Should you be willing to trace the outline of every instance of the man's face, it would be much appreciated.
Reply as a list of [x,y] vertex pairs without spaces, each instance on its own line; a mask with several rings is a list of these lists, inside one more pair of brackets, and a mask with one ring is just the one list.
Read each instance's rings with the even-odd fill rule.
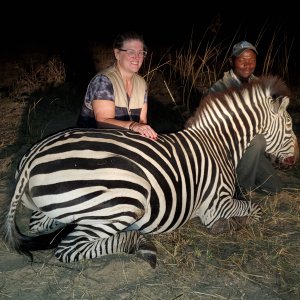
[[248,49],[244,51],[237,57],[233,58],[233,70],[236,75],[245,79],[247,79],[254,73],[256,66],[256,54],[253,50]]

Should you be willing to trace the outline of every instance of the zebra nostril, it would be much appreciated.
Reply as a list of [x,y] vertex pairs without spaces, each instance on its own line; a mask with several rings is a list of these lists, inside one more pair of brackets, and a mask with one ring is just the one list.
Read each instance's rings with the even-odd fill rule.
[[293,156],[291,156],[286,158],[281,162],[285,165],[290,166],[294,164],[295,164],[295,157]]

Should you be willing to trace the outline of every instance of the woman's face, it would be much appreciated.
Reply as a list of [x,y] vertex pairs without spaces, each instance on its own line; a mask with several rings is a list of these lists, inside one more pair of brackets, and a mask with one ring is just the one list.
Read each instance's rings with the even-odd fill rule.
[[234,58],[233,63],[233,70],[236,75],[245,79],[247,79],[254,73],[256,66],[256,54],[253,50],[248,49],[244,51],[239,55],[240,56]]
[[124,42],[123,47],[120,49],[114,49],[115,56],[118,62],[118,65],[127,72],[134,73],[138,72],[143,62],[145,55],[146,57],[146,51],[145,53],[143,45],[144,46],[142,42],[138,40],[129,40]]

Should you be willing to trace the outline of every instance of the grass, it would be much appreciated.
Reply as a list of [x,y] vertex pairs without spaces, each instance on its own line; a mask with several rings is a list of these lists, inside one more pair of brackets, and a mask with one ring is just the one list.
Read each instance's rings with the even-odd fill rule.
[[57,57],[51,57],[48,62],[44,64],[30,65],[27,69],[20,67],[20,75],[13,84],[11,88],[9,96],[11,99],[22,100],[26,100],[32,94],[37,91],[40,91],[50,87],[49,86],[57,87],[65,83],[66,76],[65,67],[61,59]]
[[299,242],[300,224],[300,189],[292,193],[286,192],[273,196],[263,196],[256,194],[251,197],[252,201],[259,202],[264,209],[263,219],[253,226],[244,228],[239,231],[213,236],[195,219],[191,220],[188,224],[173,232],[153,237],[158,249],[160,263],[166,266],[175,266],[183,272],[194,271],[199,268],[205,270],[217,270],[226,276],[240,278],[268,288],[275,294],[283,299],[295,299],[300,296],[300,272],[299,268],[300,262]]

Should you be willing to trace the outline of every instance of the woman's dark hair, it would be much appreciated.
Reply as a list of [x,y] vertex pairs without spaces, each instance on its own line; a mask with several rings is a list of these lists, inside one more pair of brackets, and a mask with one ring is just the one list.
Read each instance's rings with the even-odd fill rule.
[[143,36],[133,31],[128,32],[122,33],[117,35],[113,43],[113,49],[122,49],[124,42],[130,40],[138,40],[143,43],[143,50],[146,51],[147,51],[147,47],[144,41]]

